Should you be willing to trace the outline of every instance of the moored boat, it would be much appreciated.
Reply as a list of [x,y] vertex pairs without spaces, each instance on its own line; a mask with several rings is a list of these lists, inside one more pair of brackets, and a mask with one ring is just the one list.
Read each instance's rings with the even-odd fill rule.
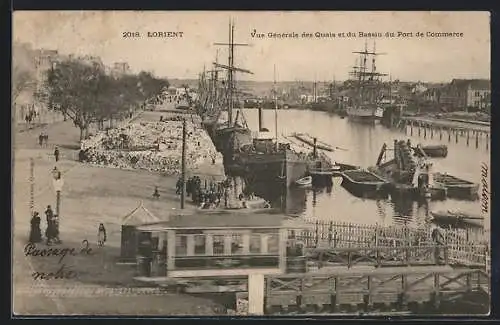
[[421,146],[421,148],[428,157],[443,158],[447,157],[448,151],[448,149],[446,145],[428,145],[426,146]]
[[309,186],[312,184],[312,176],[306,176],[296,181],[295,184],[298,186],[304,187]]
[[389,184],[390,183],[379,176],[367,170],[358,169],[356,170],[346,170],[341,173],[342,177],[343,177],[342,186],[351,193],[356,196],[361,197],[375,197],[388,195],[387,194]]
[[435,183],[442,186],[446,188],[447,192],[447,196],[452,198],[465,199],[476,200],[478,197],[479,185],[469,181],[450,175],[443,173],[434,173],[433,178]]
[[472,215],[470,214],[457,211],[431,211],[432,221],[440,225],[446,226],[450,226],[458,228],[483,228],[484,217]]

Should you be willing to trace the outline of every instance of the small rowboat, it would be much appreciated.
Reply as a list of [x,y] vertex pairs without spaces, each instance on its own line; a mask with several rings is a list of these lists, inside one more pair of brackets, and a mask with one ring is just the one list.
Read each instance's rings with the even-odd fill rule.
[[464,213],[457,211],[437,211],[431,212],[432,218],[433,216],[433,221],[439,224],[443,225],[447,225],[454,226],[458,228],[482,228],[483,226],[484,217],[472,215]]
[[309,186],[312,184],[312,178],[311,176],[307,176],[307,177],[302,178],[298,180],[294,183],[297,183],[295,184],[302,187]]

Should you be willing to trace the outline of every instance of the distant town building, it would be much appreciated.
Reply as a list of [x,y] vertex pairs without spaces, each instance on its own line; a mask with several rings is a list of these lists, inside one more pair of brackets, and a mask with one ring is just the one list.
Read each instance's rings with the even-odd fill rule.
[[119,77],[124,75],[130,73],[130,67],[128,63],[126,62],[115,62],[111,68],[110,67],[109,72],[112,76],[117,77]]
[[469,110],[467,109],[484,110],[489,109],[491,105],[491,85],[490,80],[484,79],[453,79],[451,83],[442,87],[433,89],[428,91],[425,97],[427,99],[438,103],[451,110]]
[[419,82],[412,86],[411,92],[414,94],[419,94],[424,93],[427,89],[427,87],[421,82]]

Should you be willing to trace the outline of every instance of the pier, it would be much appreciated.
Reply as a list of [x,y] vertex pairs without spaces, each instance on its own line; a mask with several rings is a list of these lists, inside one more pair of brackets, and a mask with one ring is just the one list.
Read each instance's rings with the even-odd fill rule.
[[445,244],[439,247],[432,243],[428,229],[411,229],[404,227],[367,226],[348,223],[327,222],[308,220],[314,225],[313,229],[294,234],[290,233],[288,237],[303,241],[310,260],[304,272],[280,275],[265,275],[260,283],[249,283],[248,292],[236,292],[238,314],[244,314],[330,314],[369,313],[379,315],[385,311],[407,313],[430,312],[447,305],[461,303],[472,304],[487,300],[490,292],[490,261],[486,234],[482,231],[462,230],[445,231]]
[[421,117],[400,117],[396,126],[405,131],[405,134],[416,135],[425,139],[435,139],[443,140],[443,136],[449,143],[453,142],[458,143],[465,140],[467,146],[475,146],[476,149],[482,146],[487,150],[489,149],[490,133],[491,126],[483,121],[479,123],[456,119],[440,119]]

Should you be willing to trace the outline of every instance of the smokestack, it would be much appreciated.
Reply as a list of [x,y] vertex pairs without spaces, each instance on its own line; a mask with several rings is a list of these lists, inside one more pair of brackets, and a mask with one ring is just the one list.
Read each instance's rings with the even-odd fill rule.
[[263,110],[261,106],[259,106],[258,109],[258,118],[259,128],[259,132],[262,132],[263,130]]

